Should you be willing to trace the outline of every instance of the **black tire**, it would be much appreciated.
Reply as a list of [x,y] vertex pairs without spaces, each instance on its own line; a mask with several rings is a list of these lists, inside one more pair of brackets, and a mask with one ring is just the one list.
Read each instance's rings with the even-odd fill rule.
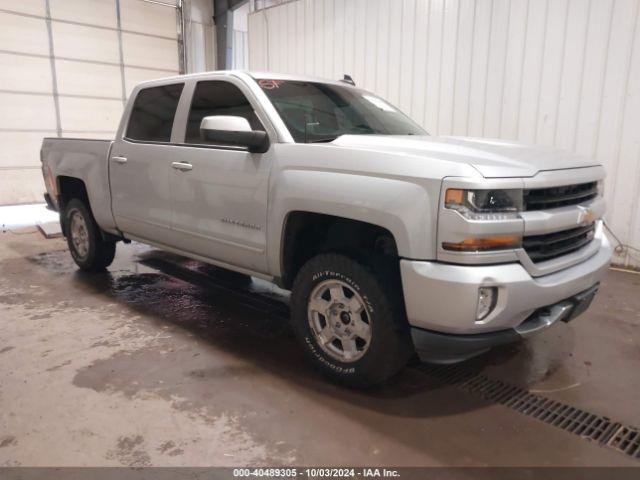
[[[116,244],[112,241],[105,241],[102,236],[100,229],[88,207],[80,199],[73,199],[68,202],[64,211],[63,219],[65,227],[65,234],[70,252],[73,259],[81,270],[93,272],[102,271],[111,264],[115,256]],[[76,214],[83,220],[86,231],[86,252],[75,244],[72,231],[72,219]]]
[[[309,260],[299,271],[294,282],[291,299],[291,311],[293,327],[307,355],[316,366],[334,381],[351,387],[364,388],[380,383],[392,377],[400,371],[414,354],[414,350],[403,306],[400,279],[396,268],[382,268],[380,262],[359,262],[343,255],[333,254],[321,254]],[[316,294],[330,280],[337,280],[347,285],[347,294],[351,290],[359,295],[363,302],[370,330],[370,341],[360,358],[349,361],[341,361],[332,356],[321,346],[311,325],[308,303],[312,294]],[[342,318],[326,316],[325,326],[330,318]]]

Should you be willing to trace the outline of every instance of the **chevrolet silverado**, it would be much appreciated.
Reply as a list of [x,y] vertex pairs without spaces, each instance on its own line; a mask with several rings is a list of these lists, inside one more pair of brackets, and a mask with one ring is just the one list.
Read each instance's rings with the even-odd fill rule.
[[72,258],[82,270],[104,270],[113,260],[117,241],[138,241],[227,269],[238,275],[264,278],[292,291],[290,309],[293,326],[308,357],[331,378],[349,385],[364,386],[380,382],[396,374],[413,357],[436,362],[454,362],[473,357],[496,345],[516,341],[579,315],[587,308],[610,261],[611,249],[603,230],[603,166],[568,152],[493,139],[433,136],[385,100],[346,81],[326,81],[308,77],[239,71],[220,71],[143,82],[132,91],[114,141],[56,138],[44,138],[41,153],[47,200],[58,212]]

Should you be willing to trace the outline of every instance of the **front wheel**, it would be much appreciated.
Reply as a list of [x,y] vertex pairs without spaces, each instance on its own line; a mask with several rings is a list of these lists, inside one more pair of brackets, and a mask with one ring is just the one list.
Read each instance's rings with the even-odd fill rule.
[[111,264],[114,258],[116,246],[115,242],[107,241],[103,239],[99,228],[87,206],[78,199],[71,199],[66,207],[64,213],[65,234],[70,252],[74,261],[84,271],[101,271]]
[[307,354],[319,369],[336,381],[353,387],[367,387],[388,379],[404,367],[413,353],[413,347],[408,330],[408,326],[402,307],[400,282],[392,271],[375,270],[346,256],[334,254],[321,254],[309,260],[297,274],[292,291],[291,310],[294,328]]

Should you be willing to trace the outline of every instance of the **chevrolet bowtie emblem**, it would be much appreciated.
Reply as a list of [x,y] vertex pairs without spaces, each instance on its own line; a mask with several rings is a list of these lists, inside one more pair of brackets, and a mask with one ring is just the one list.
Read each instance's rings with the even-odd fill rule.
[[579,211],[578,209],[577,225],[584,225],[592,223],[596,219],[596,215],[591,209],[586,207],[578,206]]

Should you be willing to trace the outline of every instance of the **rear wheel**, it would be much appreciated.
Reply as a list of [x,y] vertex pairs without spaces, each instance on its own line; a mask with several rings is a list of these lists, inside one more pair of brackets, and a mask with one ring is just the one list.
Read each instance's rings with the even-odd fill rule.
[[66,206],[64,214],[65,232],[69,249],[73,259],[82,270],[89,271],[101,271],[111,264],[115,255],[116,243],[111,241],[105,241],[102,237],[99,227],[87,206],[80,199],[72,199]]
[[294,282],[291,304],[292,320],[297,334],[308,356],[320,370],[338,382],[357,387],[366,387],[387,380],[403,368],[413,353],[407,322],[402,308],[400,284],[393,273],[381,271],[342,255],[332,254],[322,254],[309,260],[301,269]]

